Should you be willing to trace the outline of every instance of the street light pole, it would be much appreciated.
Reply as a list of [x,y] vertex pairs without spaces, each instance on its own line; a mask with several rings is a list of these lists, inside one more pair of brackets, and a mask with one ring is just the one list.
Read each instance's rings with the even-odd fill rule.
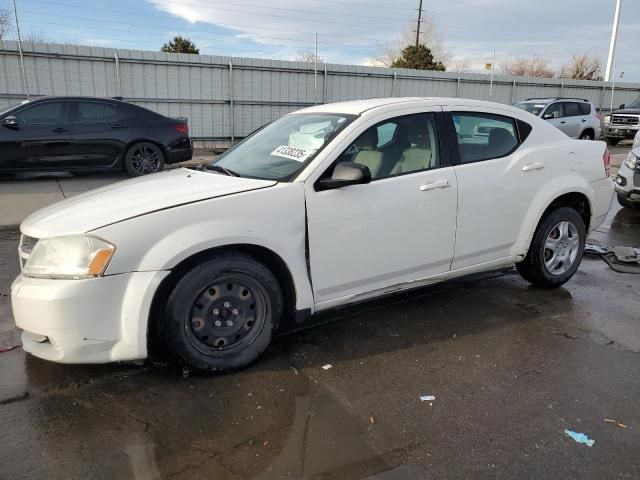
[[20,62],[23,80],[24,88],[27,99],[29,99],[29,89],[28,84],[24,62],[23,55],[21,40],[21,36],[18,17],[17,11],[16,0],[13,0],[14,15],[16,23],[16,26],[18,45]]
[[416,34],[416,38],[415,47],[419,46],[420,42],[420,33],[422,18],[422,13],[423,9],[422,8],[423,0],[419,0],[418,16],[417,21]]
[[615,11],[609,50],[607,63],[604,80],[606,82],[610,81],[611,74],[614,60],[615,49],[616,45],[621,5],[621,0],[616,0],[616,7]]

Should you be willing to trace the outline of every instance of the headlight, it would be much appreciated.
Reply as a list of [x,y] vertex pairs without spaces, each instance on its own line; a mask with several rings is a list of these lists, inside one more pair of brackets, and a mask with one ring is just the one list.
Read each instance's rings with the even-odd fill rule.
[[640,147],[640,133],[635,136],[632,148],[633,149]]
[[638,166],[638,158],[631,150],[625,160],[625,163],[629,168],[633,170],[634,169]]
[[611,117],[610,115],[606,115],[604,118],[604,122],[605,124],[609,124],[610,122]]
[[80,235],[70,236],[38,240],[29,257],[23,269],[23,273],[27,276],[53,278],[71,278],[75,279],[102,276],[115,250],[115,246],[95,237]]

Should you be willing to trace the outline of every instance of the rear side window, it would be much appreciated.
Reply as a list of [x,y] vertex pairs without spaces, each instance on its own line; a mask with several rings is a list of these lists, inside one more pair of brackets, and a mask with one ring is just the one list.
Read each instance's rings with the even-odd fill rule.
[[590,115],[592,110],[591,107],[592,106],[588,103],[579,103],[582,114],[583,115]]
[[78,102],[77,105],[76,122],[83,123],[97,123],[116,122],[116,109],[114,105],[106,103],[94,102]]
[[503,157],[514,151],[519,144],[519,137],[515,119],[508,117],[492,114],[469,112],[453,112],[452,114],[458,141],[461,163],[468,163]]
[[521,120],[517,120],[517,126],[519,135],[520,143],[523,143],[532,131],[532,126],[529,124]]
[[578,103],[576,102],[565,102],[564,106],[565,112],[565,116],[567,117],[578,116],[582,115],[582,112],[580,107]]
[[50,102],[42,103],[27,108],[17,113],[16,116],[20,124],[45,125],[53,125],[67,122],[66,121],[66,102],[61,102],[54,101]]
[[117,108],[117,120],[120,121],[126,120],[135,117],[135,113],[130,109],[120,105],[118,105]]

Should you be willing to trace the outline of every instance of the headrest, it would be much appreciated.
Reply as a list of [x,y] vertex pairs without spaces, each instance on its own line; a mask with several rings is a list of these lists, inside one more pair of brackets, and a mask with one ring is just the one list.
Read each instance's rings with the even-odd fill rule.
[[409,131],[408,135],[408,139],[410,143],[415,145],[419,147],[430,147],[430,139],[428,133],[428,123],[424,117],[418,120],[413,122]]
[[378,141],[378,137],[377,128],[373,127],[368,129],[359,136],[354,143],[358,149],[362,149],[369,150],[377,148]]
[[489,145],[502,145],[513,144],[514,138],[512,134],[507,129],[503,128],[492,128],[489,137],[488,141]]

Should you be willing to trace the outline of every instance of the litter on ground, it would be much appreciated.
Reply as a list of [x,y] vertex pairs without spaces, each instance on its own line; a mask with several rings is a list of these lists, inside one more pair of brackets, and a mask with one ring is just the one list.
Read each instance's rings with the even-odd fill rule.
[[595,440],[591,439],[583,433],[573,431],[566,429],[564,431],[566,436],[568,436],[578,443],[582,443],[590,447],[594,446]]
[[436,397],[432,395],[423,395],[425,396],[420,396],[420,399],[422,402],[431,401],[435,400]]
[[327,365],[323,365],[322,368],[322,369],[327,370],[333,367],[332,366],[331,364],[325,364]]

